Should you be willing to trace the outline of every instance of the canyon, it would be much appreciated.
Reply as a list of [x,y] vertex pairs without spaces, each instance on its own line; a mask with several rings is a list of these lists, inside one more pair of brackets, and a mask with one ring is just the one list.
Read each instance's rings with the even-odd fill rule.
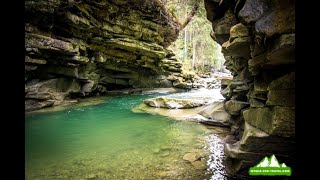
[[[58,0],[25,0],[25,111],[31,111],[47,107],[76,103],[78,98],[103,95],[113,90],[132,88],[165,88],[172,87],[186,89],[191,89],[195,83],[194,74],[183,69],[181,60],[167,47],[176,40],[181,26],[173,16],[156,0],[149,1],[139,0],[126,1],[122,0],[70,0],[66,1]],[[266,156],[276,155],[277,159],[295,169],[296,144],[295,141],[295,0],[278,1],[274,0],[204,0],[208,20],[212,23],[211,38],[222,46],[222,52],[226,60],[225,66],[233,74],[233,79],[221,79],[221,93],[225,98],[223,105],[224,109],[229,115],[228,123],[232,132],[226,137],[235,140],[231,142],[226,139],[224,146],[226,172],[230,178],[249,178],[248,169],[254,166]]]

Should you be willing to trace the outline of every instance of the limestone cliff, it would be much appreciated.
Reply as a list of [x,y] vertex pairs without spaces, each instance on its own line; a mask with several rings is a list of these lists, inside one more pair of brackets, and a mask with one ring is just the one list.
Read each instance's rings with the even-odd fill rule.
[[239,178],[248,176],[248,170],[250,166],[255,166],[264,156],[274,154],[279,160],[294,168],[295,146],[295,58],[294,54],[295,48],[295,0],[289,0],[279,1],[275,0],[205,0],[205,5],[207,12],[207,17],[212,23],[213,30],[211,34],[212,38],[222,45],[222,50],[226,60],[225,65],[232,73],[234,77],[231,82],[227,80],[222,81],[222,86],[221,93],[226,97],[224,108],[231,116],[230,121],[231,125],[231,134],[238,140],[234,144],[225,144],[226,162],[226,166],[229,176]]
[[25,98],[26,110],[32,110],[48,106],[57,105],[75,97],[100,94],[112,89],[147,87],[173,87],[188,88],[186,81],[191,77],[182,73],[181,61],[176,58],[172,52],[165,48],[177,38],[179,25],[159,4],[157,0],[150,1],[138,0],[70,0],[66,1],[58,0],[26,0],[25,5]]

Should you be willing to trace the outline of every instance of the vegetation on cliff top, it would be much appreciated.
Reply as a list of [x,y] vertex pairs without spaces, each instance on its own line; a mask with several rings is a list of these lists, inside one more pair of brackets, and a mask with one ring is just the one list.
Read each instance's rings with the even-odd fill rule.
[[223,64],[225,60],[223,55],[221,52],[221,46],[217,43],[211,39],[210,35],[211,29],[211,22],[208,21],[206,17],[206,11],[204,7],[204,2],[197,0],[188,0],[184,1],[176,0],[162,0],[162,2],[166,8],[168,12],[180,22],[182,29],[180,30],[178,38],[169,48],[173,50],[176,55],[183,61],[183,66],[185,69],[192,70],[202,73],[211,71],[212,69],[219,70],[223,70]]

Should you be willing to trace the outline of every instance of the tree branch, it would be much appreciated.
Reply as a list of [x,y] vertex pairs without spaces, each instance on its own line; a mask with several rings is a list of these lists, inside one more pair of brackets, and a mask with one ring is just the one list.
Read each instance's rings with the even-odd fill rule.
[[181,30],[191,21],[193,17],[196,13],[198,11],[200,0],[196,0],[189,15],[188,15],[186,19],[182,24],[180,22],[180,26],[179,30]]

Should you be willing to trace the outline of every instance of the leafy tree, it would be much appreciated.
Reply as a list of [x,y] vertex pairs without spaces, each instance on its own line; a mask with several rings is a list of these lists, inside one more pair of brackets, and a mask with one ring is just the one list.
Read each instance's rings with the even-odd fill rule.
[[223,69],[223,64],[225,60],[221,51],[221,46],[211,39],[210,33],[212,30],[211,23],[206,18],[206,13],[203,0],[162,0],[162,2],[166,8],[180,23],[181,27],[178,39],[173,43],[170,47],[175,53],[183,62],[185,69],[194,70],[202,73],[211,71],[212,69],[219,70]]

